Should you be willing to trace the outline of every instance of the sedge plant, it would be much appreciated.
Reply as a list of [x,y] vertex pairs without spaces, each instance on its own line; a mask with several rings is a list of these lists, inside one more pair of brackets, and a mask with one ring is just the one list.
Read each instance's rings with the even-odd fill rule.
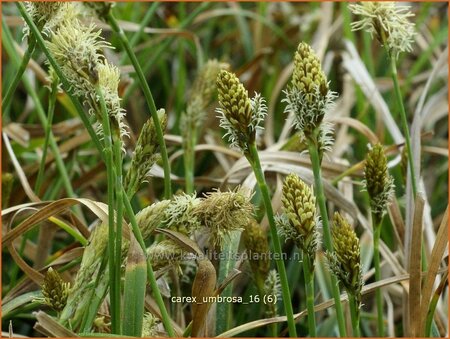
[[359,239],[347,220],[347,219],[337,212],[335,212],[333,220],[332,234],[334,251],[326,253],[328,261],[328,265],[332,273],[344,287],[347,292],[349,304],[353,334],[354,337],[360,337],[360,319],[361,297],[361,291],[363,284],[362,276],[361,257]]
[[316,337],[316,327],[314,305],[315,294],[314,293],[314,271],[316,255],[319,243],[319,234],[317,229],[320,225],[320,220],[316,213],[316,199],[311,188],[307,185],[295,174],[291,174],[286,177],[283,186],[283,194],[282,198],[283,208],[285,214],[281,216],[279,224],[280,228],[280,233],[284,235],[286,239],[292,240],[301,251],[303,256],[303,270],[305,282],[306,297],[306,301],[308,313],[308,328],[310,337]]
[[251,100],[248,96],[248,93],[235,74],[222,69],[217,78],[218,97],[220,106],[217,110],[220,118],[220,126],[226,130],[225,138],[227,137],[231,145],[240,149],[250,163],[256,178],[263,200],[269,223],[274,251],[277,256],[276,264],[279,273],[284,307],[288,322],[289,334],[292,337],[297,337],[289,288],[286,271],[283,260],[281,258],[282,253],[280,240],[277,232],[269,190],[262,169],[256,144],[256,132],[261,128],[260,124],[266,115],[267,109],[264,99],[257,93]]
[[[369,193],[373,227],[374,264],[375,270],[375,280],[380,282],[381,278],[380,257],[379,246],[382,221],[389,203],[394,193],[394,188],[393,179],[388,172],[387,163],[387,159],[382,145],[377,142],[369,151],[366,158],[364,170],[365,177],[364,184],[364,189]],[[383,308],[383,302],[381,290],[376,289],[377,319],[378,335],[382,337],[384,333]]]
[[417,178],[415,172],[414,160],[412,151],[410,134],[408,126],[407,117],[398,78],[397,65],[397,60],[401,52],[408,52],[412,50],[412,44],[416,35],[414,23],[409,21],[409,17],[414,15],[409,10],[409,6],[400,5],[394,2],[385,1],[381,2],[362,2],[359,4],[349,4],[350,8],[353,13],[362,17],[361,20],[353,22],[351,26],[353,30],[364,30],[377,39],[384,48],[386,52],[393,82],[396,100],[399,108],[402,127],[404,133],[412,186],[414,197],[417,195]]
[[[332,144],[332,129],[329,123],[323,121],[326,114],[330,109],[337,94],[330,90],[326,76],[322,70],[320,60],[308,44],[301,42],[298,47],[294,57],[294,68],[291,86],[285,91],[286,97],[283,101],[287,103],[285,112],[293,114],[295,128],[307,144],[314,177],[314,189],[319,207],[323,228],[323,241],[326,251],[333,250],[327,210],[321,173],[321,161],[325,151],[329,150]],[[346,337],[345,321],[340,298],[340,293],[336,278],[332,274],[331,279],[331,286],[334,299],[338,326],[340,335]]]

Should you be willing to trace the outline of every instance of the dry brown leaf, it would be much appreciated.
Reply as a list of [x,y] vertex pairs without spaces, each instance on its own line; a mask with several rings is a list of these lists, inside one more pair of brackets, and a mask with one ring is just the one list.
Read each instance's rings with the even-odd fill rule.
[[79,337],[75,333],[71,331],[62,325],[58,323],[58,321],[53,318],[42,311],[34,312],[35,318],[36,316],[37,321],[34,328],[45,335],[52,337],[61,337],[66,338]]
[[106,223],[108,216],[108,209],[106,204],[86,199],[64,198],[51,203],[44,207],[34,214],[32,215],[6,234],[2,240],[3,246],[7,246],[15,239],[22,234],[30,230],[38,223],[48,219],[49,217],[57,215],[70,207],[81,203],[87,207],[100,219]]
[[412,235],[411,250],[408,270],[410,275],[408,306],[409,310],[408,314],[409,318],[409,331],[408,335],[412,337],[416,337],[418,336],[421,319],[420,307],[421,303],[421,261],[422,239],[423,213],[425,201],[420,193],[416,197],[415,208],[412,231]]
[[211,303],[207,302],[204,302],[203,298],[214,297],[216,288],[216,271],[210,260],[202,256],[198,261],[198,266],[196,275],[192,287],[192,297],[197,298],[197,301],[192,304],[192,311],[193,315],[191,336],[196,337],[200,336],[205,324],[205,322]]
[[431,297],[433,292],[433,286],[446,249],[448,244],[448,205],[447,208],[440,224],[436,238],[436,241],[432,250],[431,255],[431,259],[428,265],[428,270],[422,289],[422,294],[421,309],[420,313],[422,316],[420,327],[418,334],[423,335],[425,328],[425,318],[428,311],[429,306]]

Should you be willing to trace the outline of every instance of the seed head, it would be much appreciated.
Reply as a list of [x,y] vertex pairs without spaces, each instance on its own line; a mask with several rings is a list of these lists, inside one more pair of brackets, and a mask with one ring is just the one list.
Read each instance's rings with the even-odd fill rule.
[[[124,123],[125,111],[121,106],[121,100],[118,93],[118,89],[120,80],[120,72],[118,68],[110,63],[105,59],[104,62],[97,63],[96,69],[98,77],[98,84],[102,92],[110,119],[112,132],[117,134],[121,140],[125,137],[129,135],[126,124]],[[98,106],[93,106],[92,111]],[[97,101],[96,96],[93,100]]]
[[332,105],[336,94],[330,90],[326,76],[322,70],[320,61],[312,49],[308,44],[301,42],[299,45],[294,57],[294,68],[291,87],[285,91],[286,97],[283,101],[287,103],[285,113],[293,112],[295,128],[309,137],[314,130],[319,127],[325,115]]
[[44,280],[42,287],[42,292],[44,299],[44,303],[51,307],[55,310],[59,312],[65,307],[69,293],[70,288],[70,284],[63,281],[58,272],[54,270],[50,267],[47,271],[45,275]]
[[103,48],[108,48],[111,46],[101,38],[101,30],[98,30],[94,24],[87,26],[82,25],[79,20],[75,19],[60,27],[53,32],[51,41],[47,42],[47,46],[71,86],[71,90],[74,95],[83,98],[87,101],[91,100],[95,92],[95,85],[99,78],[97,66],[104,58],[100,51]]
[[331,230],[333,241],[334,253],[327,252],[328,263],[329,267],[348,292],[356,296],[360,296],[361,289],[363,285],[362,276],[362,269],[361,265],[359,240],[355,232],[346,219],[337,212],[334,214],[333,225]]
[[317,87],[322,96],[326,96],[329,90],[326,76],[322,70],[320,61],[314,51],[308,44],[301,42],[298,47],[294,57],[294,70],[292,80],[292,85],[305,94],[307,101],[311,103],[313,102]]
[[205,194],[205,199],[195,208],[195,215],[203,226],[209,230],[211,238],[211,243],[215,246],[222,246],[224,238],[230,236],[231,232],[243,229],[249,222],[252,217],[253,211],[253,206],[249,196],[241,189],[239,188],[233,191],[225,192],[217,191]]
[[84,26],[78,20],[74,19],[59,27],[52,35],[51,41],[47,43],[49,49],[70,85],[70,91],[75,95],[83,99],[85,104],[89,107],[89,113],[95,115],[98,121],[96,128],[99,135],[103,138],[101,106],[97,88],[100,90],[105,102],[112,129],[112,133],[122,139],[128,135],[127,127],[124,122],[125,111],[121,107],[120,98],[118,94],[118,90],[120,79],[120,72],[118,68],[107,61],[103,55],[101,49],[110,47],[109,43],[105,42],[101,36],[101,30],[97,30],[96,25]]
[[[264,285],[264,291],[265,295],[276,296],[277,300],[281,300],[281,285],[279,275],[276,270],[272,269],[269,273]],[[267,314],[269,317],[273,317],[277,316],[277,309],[276,304],[269,304]]]
[[161,226],[163,222],[167,217],[166,212],[166,208],[170,205],[171,201],[169,200],[162,200],[162,201],[154,203],[138,212],[136,216],[136,221],[142,233],[144,239],[148,238],[153,232],[156,228]]
[[282,197],[283,209],[288,219],[288,223],[280,223],[280,228],[279,232],[289,239],[293,240],[299,248],[311,258],[313,264],[319,241],[319,234],[317,230],[320,221],[316,213],[316,199],[313,193],[313,189],[307,185],[295,174],[291,174],[286,177],[283,186],[283,193]]
[[150,312],[147,312],[144,316],[143,322],[142,333],[142,337],[145,338],[154,338],[158,337],[158,332],[157,328],[160,322],[160,320]]
[[253,217],[245,227],[243,234],[243,239],[248,252],[249,262],[255,278],[255,280],[258,286],[263,287],[264,283],[268,276],[270,268],[269,251],[269,245],[267,237],[260,226]]
[[365,165],[364,174],[365,172],[364,189],[368,192],[370,199],[370,203],[372,211],[379,220],[382,218],[392,198],[394,191],[393,177],[388,173],[387,163],[387,159],[381,144],[377,143],[372,148],[367,155]]
[[198,207],[202,199],[197,198],[195,193],[190,195],[182,193],[180,194],[174,195],[172,200],[165,210],[166,218],[163,223],[168,228],[177,231],[186,235],[190,235],[192,232],[200,227],[200,223],[199,219],[196,214],[197,207]]
[[257,93],[251,101],[246,90],[235,74],[222,70],[217,77],[217,86],[219,103],[221,107],[216,110],[219,114],[220,122],[220,126],[226,130],[225,136],[227,136],[231,145],[240,149],[245,153],[248,149],[248,145],[254,143],[256,138],[256,130],[261,129],[260,125],[267,113],[267,108],[265,104],[265,100]]
[[[76,5],[72,2],[38,1],[30,1],[24,3],[27,11],[33,20],[40,32],[47,38],[51,36],[51,32],[58,28],[59,26],[64,25],[71,20],[77,17],[80,13]],[[24,24],[24,37],[29,36],[30,30],[27,24]]]
[[415,35],[415,25],[409,21],[409,17],[415,16],[409,10],[409,6],[398,5],[394,2],[383,1],[381,2],[360,2],[360,4],[350,4],[349,7],[354,14],[362,16],[362,19],[351,24],[352,30],[364,30],[371,34],[372,38],[374,35],[380,43],[387,48],[391,56],[397,58],[400,52],[411,51]]
[[[155,126],[152,118],[150,118],[144,123],[133,154],[130,168],[125,177],[124,184],[126,191],[135,193],[138,189],[140,184],[147,181],[147,176],[151,168],[158,159],[159,157],[159,146]],[[157,111],[163,132],[167,125],[167,117],[163,108]]]

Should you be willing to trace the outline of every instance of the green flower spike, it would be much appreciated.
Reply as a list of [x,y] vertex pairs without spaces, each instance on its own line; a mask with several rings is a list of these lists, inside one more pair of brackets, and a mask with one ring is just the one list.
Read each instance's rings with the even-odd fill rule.
[[231,145],[238,148],[245,153],[248,151],[248,145],[255,143],[256,135],[256,131],[263,128],[259,125],[264,119],[267,113],[267,108],[265,104],[265,100],[257,93],[253,99],[249,99],[247,90],[244,87],[235,74],[222,70],[217,77],[217,86],[219,103],[221,107],[216,110],[219,114],[220,122],[220,126],[226,130],[225,136],[228,138]]
[[[294,68],[291,86],[285,91],[286,97],[283,101],[287,103],[285,110],[286,113],[292,112],[294,115],[294,120],[295,128],[309,138],[313,132],[319,129],[325,115],[330,109],[336,96],[336,94],[330,90],[326,76],[322,70],[320,61],[312,49],[308,44],[301,42],[298,47],[294,57]],[[327,132],[318,134],[329,134]]]
[[359,240],[355,232],[346,219],[337,212],[334,215],[332,232],[334,252],[332,253],[327,252],[328,263],[331,270],[348,292],[357,297],[357,300],[360,300],[360,295],[363,284],[362,277],[362,269],[361,264]]
[[320,220],[316,212],[316,199],[313,193],[313,189],[307,185],[295,174],[291,174],[286,177],[283,186],[283,191],[282,200],[284,213],[287,216],[288,222],[279,223],[279,232],[287,238],[293,240],[298,247],[305,253],[307,253],[311,261],[310,266],[313,270],[315,254],[318,248],[319,240],[319,234],[317,229],[320,224]]
[[363,184],[370,197],[370,203],[372,211],[377,219],[380,220],[386,212],[386,209],[392,198],[394,191],[394,185],[392,176],[389,174],[387,166],[387,159],[382,145],[378,143],[374,145],[367,155],[364,171],[365,177]]
[[44,297],[44,303],[59,312],[59,311],[63,310],[66,304],[69,293],[70,288],[70,284],[63,281],[58,272],[54,270],[50,267],[47,271],[45,275],[44,280],[42,287],[42,293]]

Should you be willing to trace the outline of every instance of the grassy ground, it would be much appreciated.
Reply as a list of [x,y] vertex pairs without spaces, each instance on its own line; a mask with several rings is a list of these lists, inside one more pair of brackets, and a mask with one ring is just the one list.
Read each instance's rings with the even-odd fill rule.
[[[62,90],[50,92],[48,58],[38,43],[7,107],[5,101],[32,38],[22,40],[24,23],[16,3],[2,4],[2,330],[24,336],[99,336],[106,333],[140,336],[143,320],[147,336],[165,336],[171,333],[177,336],[287,336],[286,305],[281,299],[281,288],[265,289],[255,269],[248,261],[229,257],[251,249],[240,230],[233,229],[219,244],[210,241],[221,229],[234,207],[244,210],[245,203],[218,204],[203,195],[219,189],[224,193],[239,187],[254,210],[252,218],[230,215],[231,220],[246,231],[253,220],[273,253],[274,240],[262,195],[249,162],[239,150],[229,147],[215,110],[219,106],[214,81],[201,109],[203,120],[191,126],[186,116],[200,90],[196,83],[202,67],[214,58],[238,76],[251,97],[256,91],[266,99],[268,108],[261,132],[257,132],[256,143],[274,213],[282,213],[282,186],[285,176],[294,172],[310,186],[314,181],[307,143],[301,141],[285,111],[284,92],[291,80],[294,54],[300,41],[310,44],[320,59],[330,87],[338,96],[325,119],[334,125],[334,144],[322,161],[322,177],[329,220],[337,210],[347,217],[359,238],[363,282],[359,329],[362,337],[379,336],[375,291],[381,291],[383,306],[381,311],[385,336],[448,336],[447,238],[448,174],[448,20],[446,3],[413,3],[411,9],[416,33],[411,52],[401,53],[396,63],[401,100],[404,105],[418,180],[416,199],[406,180],[408,164],[401,113],[387,53],[367,32],[351,30],[350,23],[360,19],[351,13],[347,3],[138,3],[118,3],[112,8],[113,18],[83,8],[80,25],[88,25],[91,20],[114,49],[102,49],[101,55],[121,70],[118,91],[126,115],[123,121],[130,137],[116,138],[116,121],[110,118],[112,139],[101,125],[102,137],[94,142],[87,128],[109,110],[107,98],[104,111],[94,85],[93,103],[73,102],[63,82]],[[389,171],[395,182],[395,195],[382,222],[380,238],[381,278],[375,279],[372,217],[369,196],[363,189],[364,165],[369,145],[379,142],[385,147]],[[314,302],[317,336],[339,336],[329,269],[322,248],[316,255]],[[298,337],[311,334],[306,315],[307,299],[299,248],[280,238]],[[144,123],[155,120],[160,108],[165,110],[164,148],[153,125],[152,136],[145,145],[160,153],[147,176],[139,175],[137,191],[122,189],[123,179],[138,168],[131,162]],[[62,280],[84,288],[77,299],[75,288],[70,289],[68,307],[64,296],[61,309],[46,305],[41,289],[50,266],[59,272]],[[236,302],[220,302],[197,308],[188,301],[176,302],[169,296],[190,297],[215,296],[234,296]],[[97,85],[98,73],[85,65],[75,66],[81,83],[85,78]],[[340,286],[347,335],[353,334],[347,294]],[[144,220],[138,212],[162,202],[162,216],[154,214]],[[155,253],[183,254],[183,258],[158,262]],[[132,60],[123,43],[126,37],[137,60]],[[149,92],[136,71],[136,62],[140,65]],[[142,245],[150,249],[150,262],[142,255]],[[268,262],[271,270],[279,270],[273,257]],[[114,22],[126,33],[122,37],[115,31]],[[93,234],[104,225],[101,241]],[[55,282],[52,290],[65,290],[60,282]],[[80,265],[91,273],[81,278]],[[87,114],[93,104],[100,114]],[[147,229],[152,222],[162,230]],[[112,164],[107,162],[110,149]]]

